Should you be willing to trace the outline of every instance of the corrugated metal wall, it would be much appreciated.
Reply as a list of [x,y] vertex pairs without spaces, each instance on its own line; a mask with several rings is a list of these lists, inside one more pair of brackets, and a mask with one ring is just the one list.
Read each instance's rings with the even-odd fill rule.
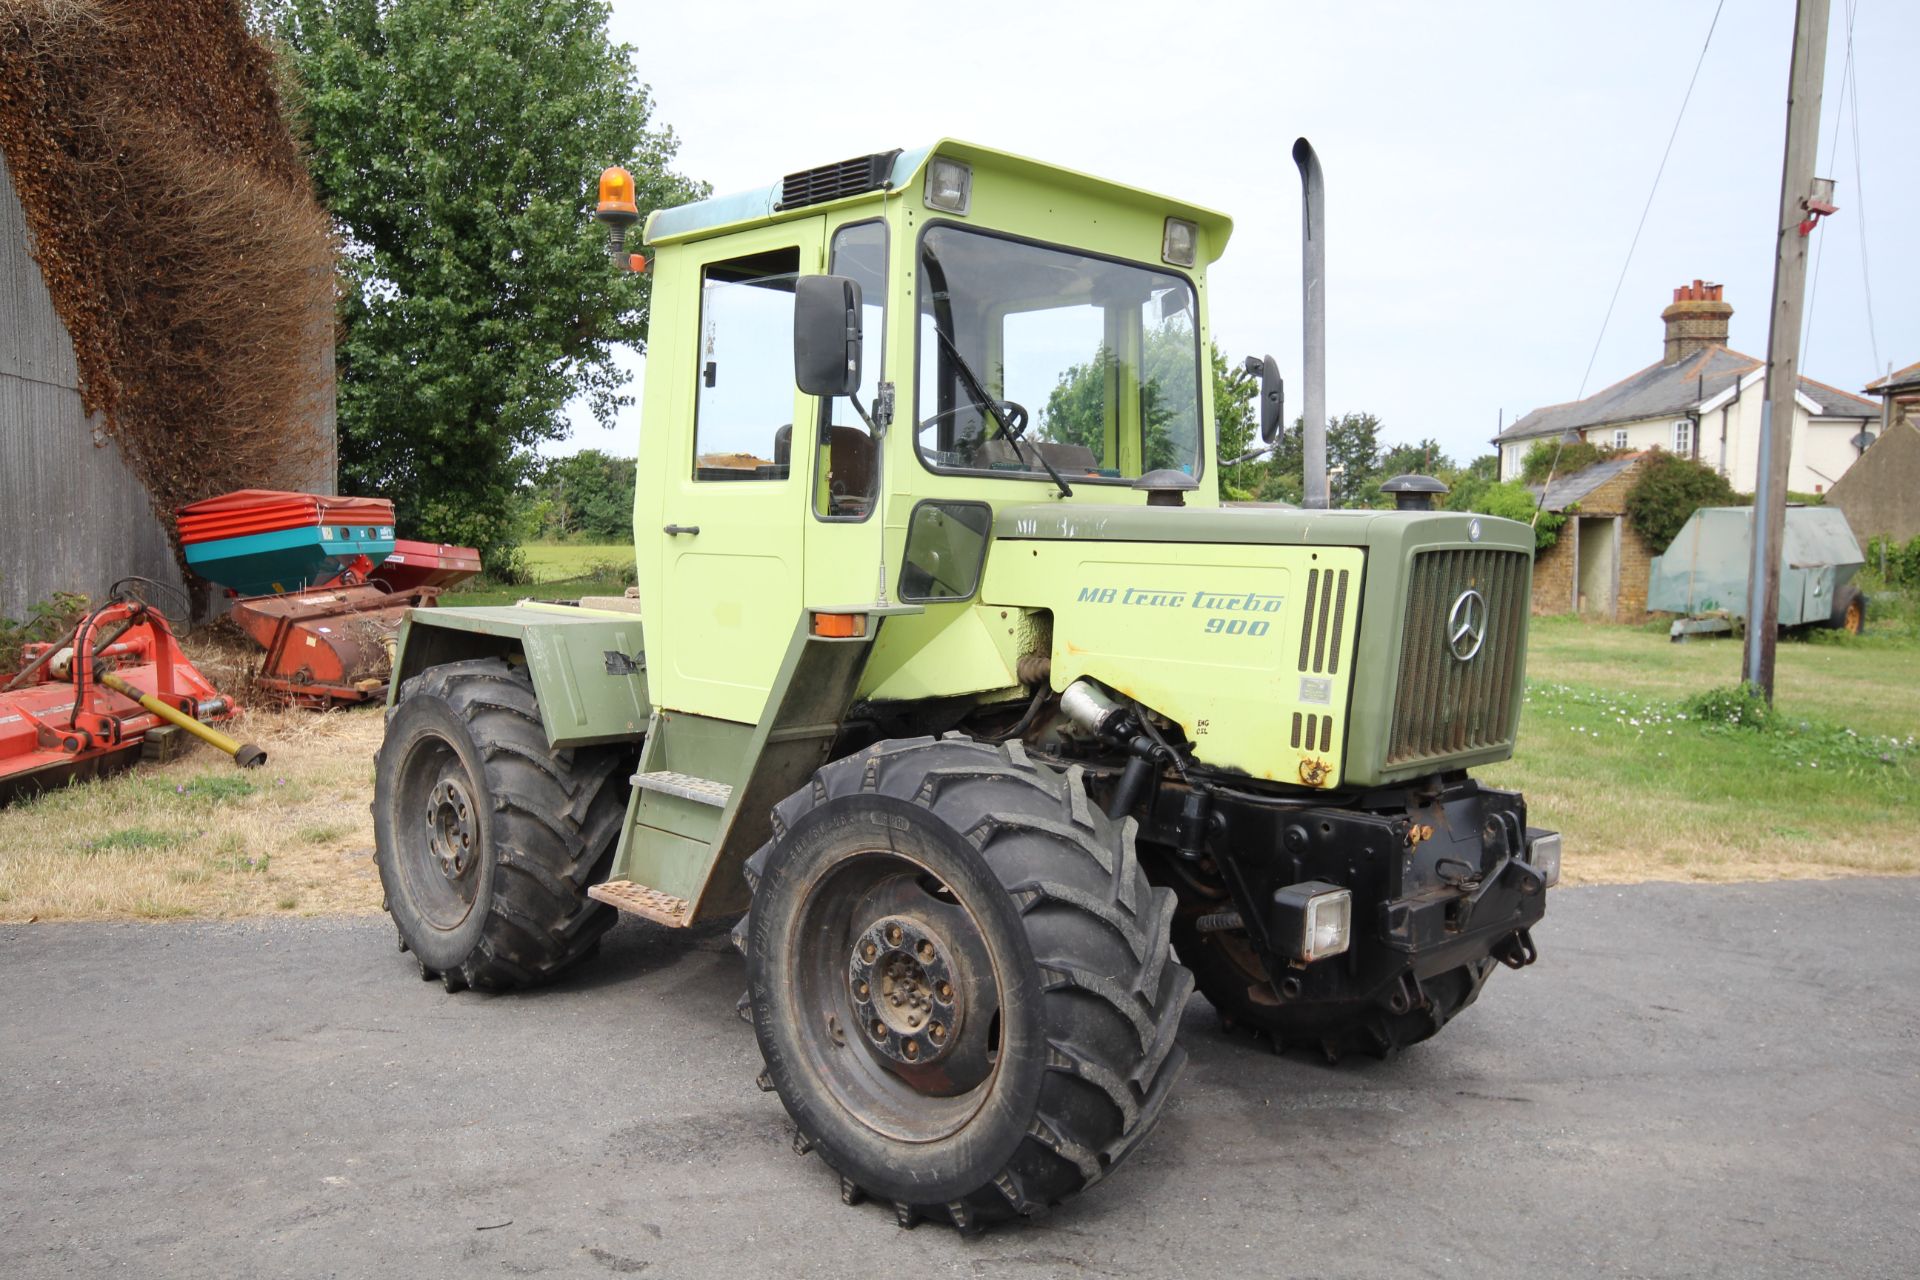
[[[21,618],[30,605],[57,590],[78,591],[99,599],[117,578],[137,573],[179,586],[182,580],[168,539],[152,510],[147,492],[112,441],[96,435],[81,407],[74,351],[30,253],[25,222],[4,161],[0,155],[0,616]],[[331,390],[318,428],[333,438]],[[331,489],[331,476],[315,478],[315,489]],[[316,357],[332,362],[330,340]]]

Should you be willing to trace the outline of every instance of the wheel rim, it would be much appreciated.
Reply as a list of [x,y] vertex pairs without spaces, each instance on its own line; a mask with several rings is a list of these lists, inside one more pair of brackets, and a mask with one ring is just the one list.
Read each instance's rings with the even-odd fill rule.
[[1863,615],[1863,610],[1858,598],[1850,601],[1846,609],[1844,617],[1844,628],[1847,632],[1858,635],[1862,629]]
[[430,735],[414,743],[401,770],[393,828],[399,847],[399,863],[409,896],[422,918],[437,931],[457,929],[470,915],[478,895],[484,841],[482,811],[476,803],[474,784],[451,742]]
[[930,1143],[960,1130],[984,1104],[998,1075],[1001,983],[976,914],[922,864],[895,853],[871,850],[838,862],[810,887],[800,905],[786,972],[797,975],[788,996],[807,1064],[843,1108],[865,1126],[888,1138]]

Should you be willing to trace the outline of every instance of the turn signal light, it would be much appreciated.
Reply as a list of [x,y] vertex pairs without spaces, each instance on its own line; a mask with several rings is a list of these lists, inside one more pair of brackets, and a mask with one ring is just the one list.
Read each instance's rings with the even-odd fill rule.
[[866,616],[862,614],[814,613],[811,634],[823,638],[858,638],[866,635]]

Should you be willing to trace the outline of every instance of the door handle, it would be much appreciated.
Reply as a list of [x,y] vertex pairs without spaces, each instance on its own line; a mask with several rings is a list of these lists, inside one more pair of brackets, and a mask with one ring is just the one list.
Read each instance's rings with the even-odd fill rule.
[[691,535],[698,535],[700,531],[699,525],[685,526],[674,524],[668,524],[663,527],[663,532],[669,536],[678,536],[682,534]]

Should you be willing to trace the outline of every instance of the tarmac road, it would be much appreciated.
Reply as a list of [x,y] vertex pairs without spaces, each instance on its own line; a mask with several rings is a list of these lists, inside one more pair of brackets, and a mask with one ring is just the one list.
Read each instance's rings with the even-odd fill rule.
[[1556,890],[1531,971],[1496,974],[1482,1000],[1436,1040],[1389,1063],[1326,1065],[1225,1035],[1197,996],[1183,1027],[1193,1063],[1159,1130],[1112,1179],[1045,1218],[969,1240],[930,1223],[903,1233],[882,1206],[842,1207],[826,1166],[792,1153],[778,1100],[752,1086],[759,1063],[749,1028],[733,1014],[742,971],[720,930],[686,936],[624,922],[586,973],[556,988],[515,997],[454,996],[421,981],[384,921],[139,926],[41,925],[0,928],[0,1276],[650,1276],[803,1277],[1785,1275],[1914,1276],[1920,1267],[1920,880],[1855,880],[1711,888],[1673,885]]

